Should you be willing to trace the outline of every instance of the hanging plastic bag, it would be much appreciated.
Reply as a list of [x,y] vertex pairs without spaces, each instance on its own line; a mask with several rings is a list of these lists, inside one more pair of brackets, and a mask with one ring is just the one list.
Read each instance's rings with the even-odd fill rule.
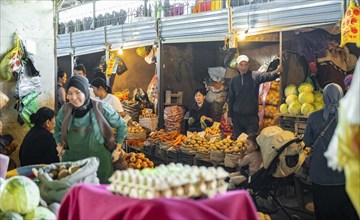
[[17,35],[16,37],[16,46],[11,51],[7,53],[1,61],[0,64],[0,78],[6,81],[9,81],[15,79],[15,77],[13,77],[13,71],[18,71],[21,67],[22,66],[21,62],[21,58],[23,53],[20,44],[18,37]]
[[36,92],[32,92],[26,96],[20,101],[18,102],[17,107],[19,114],[18,121],[20,125],[23,125],[25,122],[30,128],[34,126],[33,125],[31,122],[30,117],[30,115],[37,112],[39,108],[37,103],[36,100],[37,96],[38,98],[38,94]]
[[1,109],[6,105],[9,100],[9,98],[4,93],[0,91],[0,109]]
[[127,71],[128,69],[124,61],[122,61],[124,60],[120,58],[116,58],[118,59],[118,63],[116,71],[117,76],[118,75],[120,75]]
[[360,13],[360,7],[356,5],[355,1],[350,1],[349,7],[348,8],[341,23],[341,42],[340,47],[342,47],[346,45],[344,44],[351,43],[356,43],[357,47],[360,47],[360,31],[359,27]]
[[147,56],[144,58],[145,60],[148,64],[152,64],[156,63],[156,55],[157,49],[153,47]]
[[148,53],[145,46],[141,47],[138,47],[136,50],[137,55],[139,55],[141,57],[145,58],[146,57]]
[[116,73],[117,68],[119,60],[114,57],[113,57],[107,61],[106,77],[107,76],[109,78],[111,78],[111,75]]
[[20,99],[20,100],[25,96],[32,92],[36,92],[37,94],[41,94],[42,92],[42,88],[40,78],[40,76],[31,76],[32,72],[31,68],[29,64],[27,64],[22,67],[22,69],[18,75],[15,91],[15,98]]
[[158,90],[157,81],[158,83],[157,79],[158,79],[156,72],[153,77],[148,86],[147,90],[147,94],[150,102],[154,104],[156,99],[158,98]]

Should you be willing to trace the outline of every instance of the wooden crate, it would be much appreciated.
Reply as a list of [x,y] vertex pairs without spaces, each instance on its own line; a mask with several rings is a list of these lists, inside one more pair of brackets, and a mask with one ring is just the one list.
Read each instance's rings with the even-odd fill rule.
[[304,134],[306,127],[307,120],[308,118],[304,116],[299,116],[283,115],[279,115],[280,127],[285,130],[287,130],[293,132],[297,134]]

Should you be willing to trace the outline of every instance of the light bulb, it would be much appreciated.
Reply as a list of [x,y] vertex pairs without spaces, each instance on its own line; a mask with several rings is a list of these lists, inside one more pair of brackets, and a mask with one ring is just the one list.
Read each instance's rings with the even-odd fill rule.
[[240,41],[245,40],[246,36],[246,33],[245,32],[241,32],[239,36],[238,37],[238,38]]
[[119,51],[118,49],[118,54],[121,55],[123,54],[123,49],[121,47]]

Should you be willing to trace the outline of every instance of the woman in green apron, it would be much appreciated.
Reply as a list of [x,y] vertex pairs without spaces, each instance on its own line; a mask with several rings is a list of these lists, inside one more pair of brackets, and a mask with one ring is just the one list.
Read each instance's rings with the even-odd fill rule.
[[[83,159],[94,156],[99,158],[100,163],[97,174],[101,183],[108,183],[109,178],[113,172],[113,166],[112,161],[119,159],[121,149],[121,145],[125,138],[126,132],[126,122],[109,104],[91,99],[89,89],[89,84],[87,78],[78,75],[72,77],[66,86],[67,99],[70,100],[59,111],[56,120],[54,136],[57,144],[57,149],[61,157],[62,161],[74,161]],[[112,127],[116,130],[115,139]]]

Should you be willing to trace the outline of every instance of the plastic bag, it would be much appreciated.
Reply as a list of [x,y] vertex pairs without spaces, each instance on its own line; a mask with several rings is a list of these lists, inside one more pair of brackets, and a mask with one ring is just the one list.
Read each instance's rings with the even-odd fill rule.
[[6,95],[0,91],[0,109],[1,109],[6,105],[9,100],[10,99],[6,96],[8,95]]
[[148,64],[152,64],[156,63],[156,55],[157,49],[153,47],[147,56],[144,58],[145,60]]
[[[31,93],[24,97],[19,104],[19,108],[18,110],[21,118],[18,118],[18,122],[22,125],[25,122],[30,128],[33,127],[33,123],[32,125],[30,118],[30,115],[37,112],[39,108],[37,102],[36,104],[36,99],[38,96],[39,95],[35,92],[31,92]],[[21,120],[22,118],[22,122]]]
[[214,82],[218,82],[222,81],[225,75],[226,70],[225,68],[220,66],[221,67],[218,67],[208,68],[208,72],[210,77]]
[[118,58],[118,64],[116,70],[116,74],[119,75],[120,75],[127,71],[128,69],[124,61],[122,60],[124,59]]
[[354,1],[350,1],[349,7],[348,8],[341,23],[341,42],[340,47],[342,47],[346,45],[344,44],[351,43],[356,43],[357,47],[360,47],[360,32],[359,27],[360,13],[360,7],[357,6]]
[[141,57],[145,58],[146,57],[148,53],[145,46],[141,47],[138,47],[136,50],[136,54],[140,56]]
[[[56,202],[60,202],[67,192],[73,185],[78,183],[99,184],[99,180],[97,177],[97,172],[99,164],[98,158],[94,157],[89,158],[73,162],[69,162],[55,163],[43,167],[38,170],[39,186],[41,198],[45,200],[49,204]],[[60,179],[53,179],[50,175],[50,170],[59,170],[59,167],[63,165],[67,167],[67,168],[74,165],[79,166],[79,169],[72,174],[64,178]]]
[[9,81],[14,79],[13,75],[13,71],[18,71],[21,66],[22,66],[20,60],[21,60],[22,52],[19,41],[18,37],[16,35],[16,44],[15,48],[14,48],[4,56],[0,63],[0,78],[6,81]]
[[40,80],[40,76],[31,76],[32,72],[31,67],[27,64],[22,67],[22,69],[18,75],[15,91],[15,98],[20,99],[21,99],[25,96],[34,91],[38,94],[42,94],[42,88]]
[[155,73],[152,79],[149,84],[147,89],[147,93],[149,100],[151,103],[155,103],[155,101],[158,97],[158,89],[157,82],[158,82],[157,80],[158,78],[156,73]]

